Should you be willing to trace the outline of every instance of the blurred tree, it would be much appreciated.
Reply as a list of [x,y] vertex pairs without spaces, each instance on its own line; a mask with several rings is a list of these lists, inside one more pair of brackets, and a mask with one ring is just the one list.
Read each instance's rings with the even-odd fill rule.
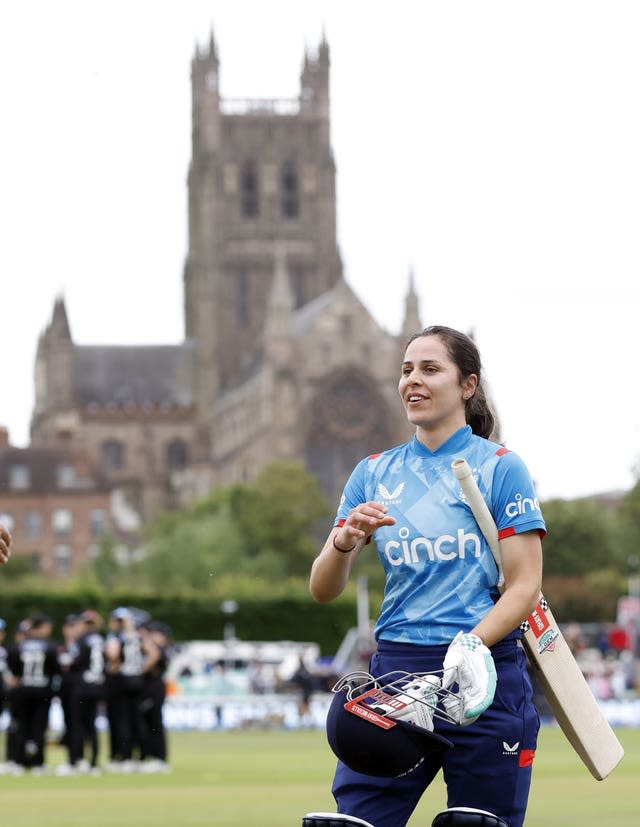
[[626,561],[626,573],[628,577],[628,592],[640,597],[640,476],[634,486],[624,497],[619,512],[619,518],[622,550]]
[[2,567],[1,574],[2,581],[15,581],[33,577],[35,572],[34,564],[31,558],[28,554],[17,552],[12,552],[9,564]]
[[623,571],[626,564],[621,542],[619,523],[615,513],[602,503],[591,499],[569,500],[551,500],[543,503],[542,508],[548,531],[543,543],[544,561],[544,573],[550,575],[580,576],[602,569],[611,569]]
[[97,555],[83,565],[78,577],[80,583],[97,585],[109,591],[127,582],[126,568],[118,558],[116,552],[116,540],[110,533],[104,533],[101,538]]
[[309,474],[301,464],[293,462],[278,462],[268,466],[260,473],[251,486],[235,486],[230,493],[231,512],[244,540],[244,552],[250,559],[271,559],[274,574],[307,576],[312,562],[319,549],[317,537],[320,523],[324,522],[324,529],[328,530],[331,511],[327,498],[322,491],[316,478]]
[[311,563],[317,552],[314,530],[321,519],[329,520],[329,505],[316,479],[307,473],[300,464],[279,462],[267,467],[250,486],[238,485],[216,490],[207,498],[184,510],[160,514],[148,527],[145,538],[147,552],[143,561],[136,569],[134,582],[157,588],[169,585],[174,589],[207,590],[218,577],[241,576],[274,578],[293,576],[308,576]]

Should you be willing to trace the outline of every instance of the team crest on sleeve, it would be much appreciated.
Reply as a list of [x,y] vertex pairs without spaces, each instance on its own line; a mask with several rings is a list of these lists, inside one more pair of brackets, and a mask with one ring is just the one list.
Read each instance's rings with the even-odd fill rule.
[[377,488],[377,496],[382,500],[396,504],[400,502],[399,498],[405,486],[405,482],[400,482],[391,493],[383,483],[378,483]]

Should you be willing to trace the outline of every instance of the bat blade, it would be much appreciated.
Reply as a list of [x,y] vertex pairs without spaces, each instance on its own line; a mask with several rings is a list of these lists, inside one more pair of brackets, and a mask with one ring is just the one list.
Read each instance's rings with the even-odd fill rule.
[[[540,594],[537,606],[523,624],[523,645],[550,707],[563,733],[585,765],[596,779],[603,780],[615,769],[624,756],[624,750],[599,706],[556,621],[544,596]],[[499,573],[499,590],[503,589],[502,572],[497,527],[465,459],[456,459],[452,464],[452,469],[461,486],[467,502],[495,558]]]
[[522,640],[530,662],[550,708],[565,736],[596,780],[603,780],[614,770],[624,756],[623,748],[599,706],[546,601],[541,594],[537,607],[527,620]]

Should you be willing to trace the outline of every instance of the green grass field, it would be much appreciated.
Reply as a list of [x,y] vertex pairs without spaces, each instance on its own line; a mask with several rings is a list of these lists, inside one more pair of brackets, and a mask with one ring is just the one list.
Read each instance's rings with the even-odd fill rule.
[[[172,772],[165,775],[115,775],[63,777],[49,776],[0,777],[0,809],[2,824],[12,827],[235,827],[299,827],[303,813],[336,809],[329,791],[334,761],[322,731],[235,731],[227,732],[170,732]],[[627,752],[624,761],[604,783],[593,780],[557,729],[542,729],[526,827],[638,827],[640,823],[640,730],[623,729],[617,732]],[[437,781],[424,796],[410,823],[411,827],[430,827],[433,816],[445,806],[443,783]],[[61,749],[49,747],[47,761],[51,766],[65,759]]]

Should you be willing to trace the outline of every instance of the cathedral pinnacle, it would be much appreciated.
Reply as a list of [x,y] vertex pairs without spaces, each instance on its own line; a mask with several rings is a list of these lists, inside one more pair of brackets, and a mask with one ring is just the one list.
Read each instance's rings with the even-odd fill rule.
[[406,339],[423,328],[420,318],[419,307],[419,300],[415,288],[415,280],[413,268],[412,266],[409,271],[409,282],[405,300],[405,313],[402,328],[402,336]]

